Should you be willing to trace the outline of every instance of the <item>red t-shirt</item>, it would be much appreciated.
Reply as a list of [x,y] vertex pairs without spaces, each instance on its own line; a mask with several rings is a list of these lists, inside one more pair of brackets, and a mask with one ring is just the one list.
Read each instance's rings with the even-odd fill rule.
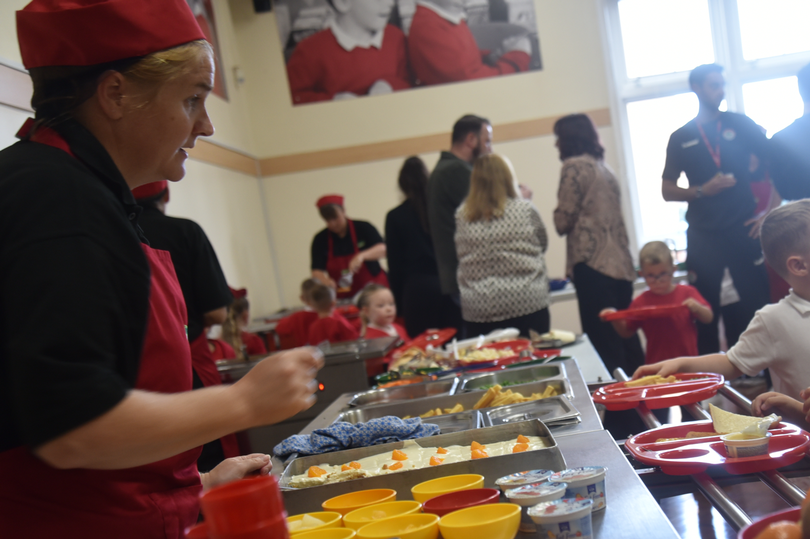
[[[684,310],[671,317],[657,318],[639,321],[627,320],[627,328],[633,331],[642,329],[647,340],[646,363],[650,364],[677,357],[698,355],[696,322],[690,310]],[[689,285],[677,284],[673,292],[665,295],[657,295],[648,290],[641,294],[630,304],[629,309],[645,307],[673,305],[680,305],[688,298],[693,298],[703,305],[709,307],[708,303],[696,289]]]
[[211,353],[215,361],[226,359],[236,359],[236,353],[231,345],[220,339],[208,339],[208,343],[213,349]]
[[281,339],[288,336],[292,339],[294,347],[306,346],[309,341],[309,330],[312,323],[318,319],[318,315],[315,311],[303,310],[292,314],[280,320],[277,325],[275,330]]
[[[385,373],[395,351],[401,351],[411,340],[408,336],[406,330],[398,324],[394,323],[392,324],[400,338],[404,341],[403,345],[393,350],[385,357],[366,361],[367,375],[371,378],[379,374]],[[372,339],[386,337],[391,337],[388,333],[379,329],[371,327],[366,327],[365,339]]]
[[265,343],[261,337],[255,334],[243,331],[240,334],[242,341],[246,348],[247,355],[251,356],[267,354]]
[[334,311],[329,317],[319,318],[312,323],[309,330],[308,342],[312,345],[316,345],[322,341],[327,340],[332,343],[356,340],[359,338],[358,332],[343,316]]
[[[390,336],[388,333],[379,329],[371,327],[366,327],[365,339],[372,339],[386,337]],[[410,340],[410,339],[405,329],[397,323],[393,323],[392,325],[401,339],[407,344]]]

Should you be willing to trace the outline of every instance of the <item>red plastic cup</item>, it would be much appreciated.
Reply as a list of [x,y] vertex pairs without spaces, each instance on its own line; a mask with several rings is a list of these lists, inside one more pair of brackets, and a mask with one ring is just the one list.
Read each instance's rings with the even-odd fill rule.
[[277,481],[273,476],[264,476],[260,477],[244,479],[216,487],[202,494],[200,499],[202,510],[209,527],[209,534],[212,539],[230,539],[231,535],[247,532],[278,520],[285,521],[286,531],[286,514]]
[[185,535],[186,539],[210,539],[209,534],[209,527],[207,523],[203,522],[185,530]]

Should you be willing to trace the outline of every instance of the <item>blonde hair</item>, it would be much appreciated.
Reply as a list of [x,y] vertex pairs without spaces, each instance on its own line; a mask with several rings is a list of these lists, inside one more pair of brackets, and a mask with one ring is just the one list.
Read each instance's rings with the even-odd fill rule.
[[478,157],[475,161],[470,181],[470,190],[463,207],[462,214],[467,221],[491,220],[502,216],[507,200],[518,197],[515,183],[515,176],[511,164],[508,159],[496,154],[489,154]]
[[641,266],[647,264],[654,265],[662,263],[668,263],[669,265],[673,265],[673,259],[671,251],[665,243],[660,241],[653,241],[644,245],[641,250],[639,256],[639,262]]
[[810,251],[810,199],[805,199],[786,204],[770,212],[762,223],[760,235],[760,241],[765,257],[768,262],[781,277],[786,279],[789,275],[786,263],[789,257],[796,255],[807,255]]
[[139,106],[145,106],[155,96],[161,85],[172,81],[190,72],[201,62],[205,60],[211,61],[213,66],[213,50],[210,44],[204,40],[197,40],[179,46],[149,54],[130,67],[121,71],[122,75],[144,86],[147,90],[145,94],[146,101]]
[[235,298],[228,309],[226,318],[222,325],[222,340],[230,344],[235,351],[238,359],[246,360],[247,356],[244,350],[244,344],[241,337],[241,329],[239,321],[243,314],[249,310],[249,302],[244,296],[240,298]]
[[359,336],[364,337],[370,320],[367,317],[363,312],[364,308],[369,306],[372,297],[376,293],[382,290],[390,290],[386,287],[376,283],[370,283],[358,294],[356,301],[356,305],[360,311],[361,328]]

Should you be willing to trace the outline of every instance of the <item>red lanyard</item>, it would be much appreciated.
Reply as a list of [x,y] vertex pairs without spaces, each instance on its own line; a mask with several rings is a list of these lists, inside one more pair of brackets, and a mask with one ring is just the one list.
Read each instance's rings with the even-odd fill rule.
[[716,149],[712,147],[702,126],[699,122],[697,125],[703,140],[710,154],[719,170],[721,166],[720,142],[721,130],[721,122],[719,119],[717,122],[717,144]]

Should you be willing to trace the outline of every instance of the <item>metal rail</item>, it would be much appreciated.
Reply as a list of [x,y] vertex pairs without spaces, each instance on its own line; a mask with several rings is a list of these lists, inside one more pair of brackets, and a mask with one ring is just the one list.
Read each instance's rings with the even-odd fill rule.
[[704,472],[690,476],[701,491],[714,507],[735,530],[738,530],[752,522],[751,518],[733,501],[729,498],[715,481]]

